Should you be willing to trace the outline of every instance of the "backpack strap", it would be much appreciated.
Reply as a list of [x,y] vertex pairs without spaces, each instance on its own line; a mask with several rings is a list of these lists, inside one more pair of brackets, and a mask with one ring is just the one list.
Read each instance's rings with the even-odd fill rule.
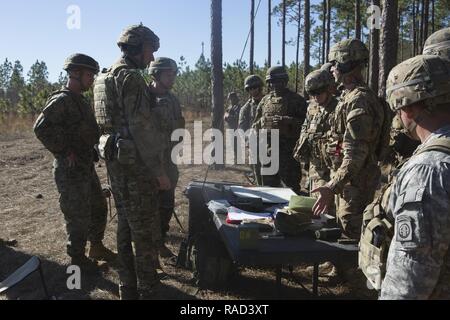
[[450,155],[450,138],[446,137],[441,137],[443,138],[438,138],[433,140],[430,144],[425,147],[421,149],[420,149],[414,153],[414,156],[416,156],[423,153],[431,151],[437,151],[445,153]]

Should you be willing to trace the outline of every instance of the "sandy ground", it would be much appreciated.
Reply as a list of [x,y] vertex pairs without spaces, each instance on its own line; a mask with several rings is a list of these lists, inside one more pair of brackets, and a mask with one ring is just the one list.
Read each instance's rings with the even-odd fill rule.
[[[15,248],[0,246],[0,281],[33,256],[37,256],[41,259],[44,276],[50,295],[58,299],[118,299],[118,285],[117,264],[103,265],[101,274],[82,276],[82,290],[67,290],[66,282],[69,275],[66,273],[69,260],[65,253],[66,236],[63,217],[59,209],[58,196],[52,175],[52,156],[35,138],[30,129],[1,132],[0,141],[0,239],[15,239],[19,242]],[[278,294],[275,282],[275,271],[271,269],[255,268],[239,268],[239,275],[234,278],[224,287],[218,290],[198,290],[193,284],[191,271],[175,267],[168,261],[162,260],[167,277],[162,281],[167,289],[166,299],[314,299],[310,292],[312,269],[306,265],[294,266],[292,275],[287,268],[283,270],[282,290]],[[376,292],[335,281],[325,276],[320,276],[320,299],[376,299]],[[180,169],[180,180],[176,190],[176,209],[185,231],[188,225],[188,200],[182,193],[190,181],[205,178],[206,165],[182,165]],[[0,299],[43,299],[44,295],[38,274],[33,274],[19,285],[11,290],[5,295],[0,295]],[[224,180],[242,183],[247,181],[243,172],[250,170],[245,166],[239,166],[221,171],[209,171],[208,180]],[[168,246],[176,254],[181,241],[186,235],[172,218]],[[116,237],[117,219],[112,219],[106,228],[105,244],[116,251]],[[103,184],[106,184],[106,172],[104,164],[98,163],[97,171]],[[112,215],[116,214],[113,207]]]

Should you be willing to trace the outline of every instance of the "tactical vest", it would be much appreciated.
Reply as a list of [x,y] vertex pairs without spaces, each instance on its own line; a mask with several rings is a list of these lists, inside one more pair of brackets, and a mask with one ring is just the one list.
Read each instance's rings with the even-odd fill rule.
[[[392,239],[394,235],[394,226],[393,217],[388,217],[385,209],[388,203],[391,189],[395,182],[395,176],[390,183],[384,188],[380,196],[374,202],[367,206],[363,214],[363,220],[361,236],[359,247],[358,263],[360,268],[374,289],[381,290],[381,285],[386,272],[386,265],[389,248]],[[431,151],[438,151],[450,154],[450,138],[436,138],[431,144],[416,152],[412,157],[416,156],[423,153]],[[399,168],[408,161],[405,161],[398,166]]]
[[124,109],[122,105],[119,105],[122,100],[121,95],[121,90],[117,88],[116,78],[119,71],[129,66],[124,64],[120,64],[108,69],[104,69],[96,78],[94,89],[94,107],[96,119],[102,134],[115,133],[115,129],[125,121],[123,111]]

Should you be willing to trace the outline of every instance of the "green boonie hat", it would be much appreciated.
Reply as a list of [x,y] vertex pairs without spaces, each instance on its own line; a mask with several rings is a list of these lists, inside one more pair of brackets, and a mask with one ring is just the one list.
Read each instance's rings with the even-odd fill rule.
[[312,214],[312,209],[314,205],[317,200],[316,198],[301,196],[294,195],[293,197],[292,195],[289,203],[288,208],[290,212]]
[[259,76],[255,75],[251,75],[247,77],[244,82],[244,87],[245,89],[257,87],[261,87],[264,85],[263,81]]
[[123,30],[121,34],[117,43],[120,48],[122,45],[126,45],[133,46],[137,47],[142,45],[147,42],[151,44],[156,52],[160,46],[159,37],[155,33],[141,23],[140,25],[133,25],[128,27]]
[[326,88],[335,83],[334,78],[330,73],[326,70],[319,69],[312,72],[306,77],[305,82],[305,88],[309,95],[310,94],[315,91],[318,90]]
[[447,59],[450,59],[450,27],[448,27],[435,32],[427,38],[424,45],[423,54],[439,55],[440,56]]
[[150,75],[155,75],[158,70],[172,70],[176,72],[178,70],[177,63],[172,59],[165,57],[159,57],[154,60],[156,61],[152,61],[150,65],[149,70]]
[[450,61],[435,55],[418,55],[399,64],[391,70],[387,80],[386,91],[387,101],[394,112],[404,107],[418,102],[423,101],[430,110],[435,106],[450,103],[450,83],[449,79],[450,69]]
[[77,53],[70,56],[66,59],[64,63],[63,70],[70,71],[68,70],[81,69],[88,69],[96,73],[96,75],[99,71],[99,65],[97,61],[91,57],[84,54],[78,53]]
[[331,48],[329,53],[328,60],[331,62],[335,61],[341,64],[344,64],[350,62],[364,62],[368,61],[369,56],[369,52],[367,48],[364,43],[359,40],[355,39],[347,39],[342,41],[341,41],[336,44]]
[[288,80],[290,78],[289,77],[284,66],[275,66],[268,69],[266,75],[266,81],[276,80],[280,79],[284,80]]

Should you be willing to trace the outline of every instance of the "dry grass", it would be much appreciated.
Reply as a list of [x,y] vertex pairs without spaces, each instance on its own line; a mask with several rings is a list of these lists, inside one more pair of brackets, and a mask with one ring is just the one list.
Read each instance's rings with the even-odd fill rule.
[[[16,238],[19,244],[14,248],[0,246],[0,279],[4,278],[33,255],[38,255],[43,262],[44,274],[50,293],[58,299],[118,299],[118,278],[116,265],[105,266],[99,275],[84,276],[82,282],[82,290],[69,291],[66,286],[67,275],[66,268],[69,261],[65,253],[65,243],[66,237],[63,217],[58,206],[58,197],[52,176],[52,157],[35,138],[31,130],[33,119],[17,119],[9,118],[1,127],[0,152],[0,238]],[[174,267],[164,260],[164,269],[168,276],[163,282],[167,289],[167,294],[170,299],[312,299],[310,295],[304,291],[298,281],[291,279],[288,272],[284,270],[283,290],[281,295],[277,294],[274,279],[274,270],[255,268],[242,269],[239,276],[231,281],[226,287],[216,291],[198,291],[192,283],[192,275],[190,271]],[[204,179],[206,165],[186,165],[180,167],[180,180],[176,190],[176,209],[185,231],[188,225],[188,200],[183,194],[184,189],[192,179]],[[352,289],[330,283],[322,276],[320,290],[321,298],[355,298],[364,299],[375,298],[374,293],[366,290]],[[35,274],[0,299],[42,299],[43,295],[38,276]],[[208,180],[246,181],[241,170],[226,170],[222,171],[209,171]],[[177,253],[181,240],[186,236],[172,218],[168,247]],[[297,266],[294,270],[295,278],[311,289],[311,272],[304,266]],[[117,221],[115,218],[106,228],[105,244],[109,247],[115,249]],[[99,164],[97,168],[101,181],[106,184],[106,171],[104,165]],[[186,115],[190,121],[199,119],[204,115],[192,112]],[[188,123],[188,128],[192,128],[192,123]]]

